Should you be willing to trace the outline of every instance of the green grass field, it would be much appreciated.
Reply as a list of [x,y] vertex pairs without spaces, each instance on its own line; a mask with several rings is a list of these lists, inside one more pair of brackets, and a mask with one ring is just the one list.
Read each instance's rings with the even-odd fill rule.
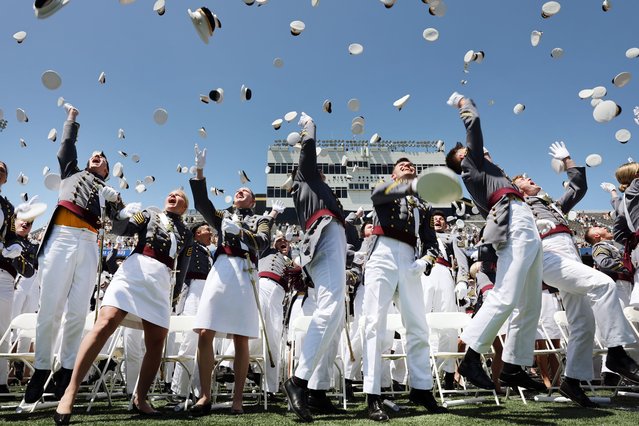
[[[396,401],[402,408],[398,413],[388,410],[392,424],[423,425],[458,424],[471,425],[573,425],[637,425],[639,421],[639,399],[615,397],[610,404],[598,409],[584,409],[570,403],[540,403],[531,401],[526,405],[518,398],[512,396],[507,400],[502,399],[502,405],[497,406],[493,403],[461,406],[450,408],[450,413],[442,415],[429,415],[425,409],[411,405],[407,400],[400,397]],[[72,417],[72,424],[91,424],[100,425],[137,424],[141,425],[174,424],[290,425],[299,423],[295,415],[287,410],[286,402],[282,398],[270,405],[266,413],[261,406],[247,406],[243,416],[233,416],[225,409],[215,411],[209,416],[191,420],[184,412],[175,412],[163,402],[157,400],[154,405],[163,412],[163,416],[158,419],[149,420],[127,410],[127,402],[123,399],[116,400],[110,409],[104,401],[97,404],[90,414],[86,414],[86,406],[77,406]],[[52,424],[53,407],[28,414],[19,414],[7,409],[0,411],[0,423],[31,426]],[[338,424],[351,426],[375,424],[366,418],[365,405],[362,398],[360,404],[349,405],[348,414],[332,416],[315,416],[315,424]],[[611,393],[599,393],[600,396],[609,396]]]

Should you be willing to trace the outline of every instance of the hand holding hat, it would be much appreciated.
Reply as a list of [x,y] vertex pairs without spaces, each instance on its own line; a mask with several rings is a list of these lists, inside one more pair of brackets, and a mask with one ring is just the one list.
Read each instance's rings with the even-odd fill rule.
[[14,259],[20,256],[22,252],[22,247],[19,243],[15,243],[11,245],[2,249],[2,256],[9,259]]
[[195,154],[195,165],[196,169],[203,169],[206,163],[206,155],[207,149],[200,150],[197,144],[196,143],[194,148]]
[[452,106],[450,107],[458,108],[460,107],[460,103],[464,97],[464,96],[456,91],[452,93],[447,102],[447,105]]
[[118,219],[122,220],[130,218],[134,215],[140,212],[142,209],[141,203],[137,202],[131,202],[133,203],[129,203],[123,208],[122,208],[118,214]]
[[283,211],[284,213],[285,207],[284,202],[280,200],[274,200],[272,203],[272,210],[279,214],[281,214]]
[[548,219],[540,219],[536,220],[536,225],[540,234],[544,234],[550,231],[556,227],[555,223],[552,221]]
[[230,219],[226,218],[224,218],[222,222],[221,227],[223,233],[226,234],[238,235],[241,231],[241,227]]
[[611,193],[614,191],[616,191],[616,188],[614,184],[607,182],[602,182],[600,186],[605,191]]
[[120,195],[118,191],[109,186],[105,185],[100,191],[101,194],[103,198],[107,201],[111,202],[115,202],[119,199]]
[[361,218],[364,216],[364,210],[362,206],[360,206],[355,213],[356,217]]
[[314,120],[304,112],[302,112],[299,119],[298,124],[300,127],[304,127],[310,122]]
[[68,118],[67,119],[71,121],[75,121],[75,119],[79,114],[79,110],[69,103],[64,103],[63,107],[67,113],[68,114]]
[[563,141],[553,142],[549,148],[550,150],[549,155],[558,160],[562,161],[566,158],[571,156],[565,145]]

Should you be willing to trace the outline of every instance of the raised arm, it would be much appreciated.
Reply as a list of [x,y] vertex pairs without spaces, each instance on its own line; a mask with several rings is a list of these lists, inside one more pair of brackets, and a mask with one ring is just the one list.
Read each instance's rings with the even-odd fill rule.
[[65,104],[64,106],[68,114],[67,119],[64,124],[62,140],[61,141],[59,150],[57,155],[62,179],[63,179],[79,171],[77,159],[76,141],[80,124],[76,122],[76,118],[79,113],[78,110],[69,104]]
[[306,181],[317,179],[321,179],[317,167],[316,136],[316,127],[312,118],[302,111],[300,119],[298,124],[302,127],[301,135],[302,139],[301,143],[302,147],[299,159],[299,165],[295,180]]

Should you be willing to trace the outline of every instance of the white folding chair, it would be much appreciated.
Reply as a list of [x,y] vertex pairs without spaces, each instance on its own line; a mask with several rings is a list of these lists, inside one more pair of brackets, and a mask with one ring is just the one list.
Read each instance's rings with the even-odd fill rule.
[[[20,362],[24,363],[25,368],[29,368],[33,372],[34,368],[35,356],[34,352],[18,352],[17,349],[18,338],[11,342],[11,337],[13,332],[17,337],[22,337],[35,339],[35,333],[37,317],[37,313],[24,313],[15,317],[11,322],[8,328],[0,339],[0,345],[7,343],[8,349],[4,352],[0,352],[0,362]],[[0,408],[12,408],[16,405],[10,406],[0,406]]]
[[[442,384],[442,379],[443,365],[446,361],[453,360],[457,366],[464,357],[466,352],[460,352],[456,351],[450,352],[442,351],[432,352],[431,350],[430,356],[432,369],[441,402],[444,407],[448,407],[466,404],[475,404],[484,402],[492,398],[489,396],[480,397],[479,393],[491,393],[496,405],[500,405],[499,399],[495,391],[468,387],[466,381],[463,382],[463,389],[459,390],[445,390]],[[426,314],[426,319],[431,330],[456,330],[458,337],[464,328],[470,321],[471,317],[465,313],[461,312],[434,312]],[[473,394],[475,395],[469,398],[453,399],[447,398],[452,395],[463,395],[465,396]],[[481,355],[481,362],[486,373],[490,375],[483,355]]]

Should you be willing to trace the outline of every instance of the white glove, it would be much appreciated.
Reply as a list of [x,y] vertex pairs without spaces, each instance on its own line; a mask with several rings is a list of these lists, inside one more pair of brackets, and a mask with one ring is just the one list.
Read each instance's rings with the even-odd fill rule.
[[199,150],[199,148],[197,144],[196,143],[194,147],[195,155],[195,165],[196,169],[204,169],[204,167],[206,163],[206,154],[207,150],[205,147],[203,150]]
[[118,199],[120,195],[116,190],[109,186],[105,185],[100,191],[101,194],[104,199],[105,200],[111,202],[116,202]]
[[301,127],[305,127],[308,122],[313,121],[313,119],[304,112],[302,112],[299,119],[298,124]]
[[280,200],[274,200],[272,203],[272,210],[279,214],[283,213],[285,209],[284,202]]
[[142,208],[141,203],[137,202],[133,202],[128,204],[123,208],[122,208],[118,214],[118,219],[122,220],[130,218],[134,215],[142,210]]
[[600,186],[605,191],[611,193],[614,191],[616,191],[616,188],[614,184],[607,182],[602,182]]
[[293,229],[292,227],[288,227],[285,233],[285,239],[289,242],[291,242],[293,238]]
[[2,249],[2,256],[9,259],[13,259],[18,257],[21,255],[22,251],[22,247],[19,243],[15,243],[11,245]]
[[461,300],[466,298],[468,295],[468,286],[466,282],[460,282],[456,284],[455,288],[455,292],[457,300]]
[[466,206],[464,202],[458,202],[460,203],[454,202],[453,203],[454,207],[456,208],[455,212],[456,216],[461,217],[463,217],[465,214]]
[[415,260],[411,266],[409,268],[409,272],[414,274],[416,275],[420,275],[425,272],[427,266],[427,262],[424,260],[420,258],[420,259]]
[[357,210],[355,215],[359,218],[363,217],[364,213],[364,210],[362,206],[360,206]]
[[238,224],[227,218],[224,218],[222,222],[221,228],[223,233],[226,234],[238,235],[240,232],[241,228]]
[[463,95],[455,91],[451,95],[446,103],[450,106],[455,108],[459,108],[459,104],[460,102],[464,97]]
[[540,234],[544,234],[555,228],[556,226],[554,222],[550,220],[546,219],[539,219],[536,221],[536,225]]
[[554,142],[549,148],[550,150],[549,155],[550,155],[554,158],[562,161],[566,158],[570,156],[570,154],[565,145],[563,141],[557,141],[559,142]]

